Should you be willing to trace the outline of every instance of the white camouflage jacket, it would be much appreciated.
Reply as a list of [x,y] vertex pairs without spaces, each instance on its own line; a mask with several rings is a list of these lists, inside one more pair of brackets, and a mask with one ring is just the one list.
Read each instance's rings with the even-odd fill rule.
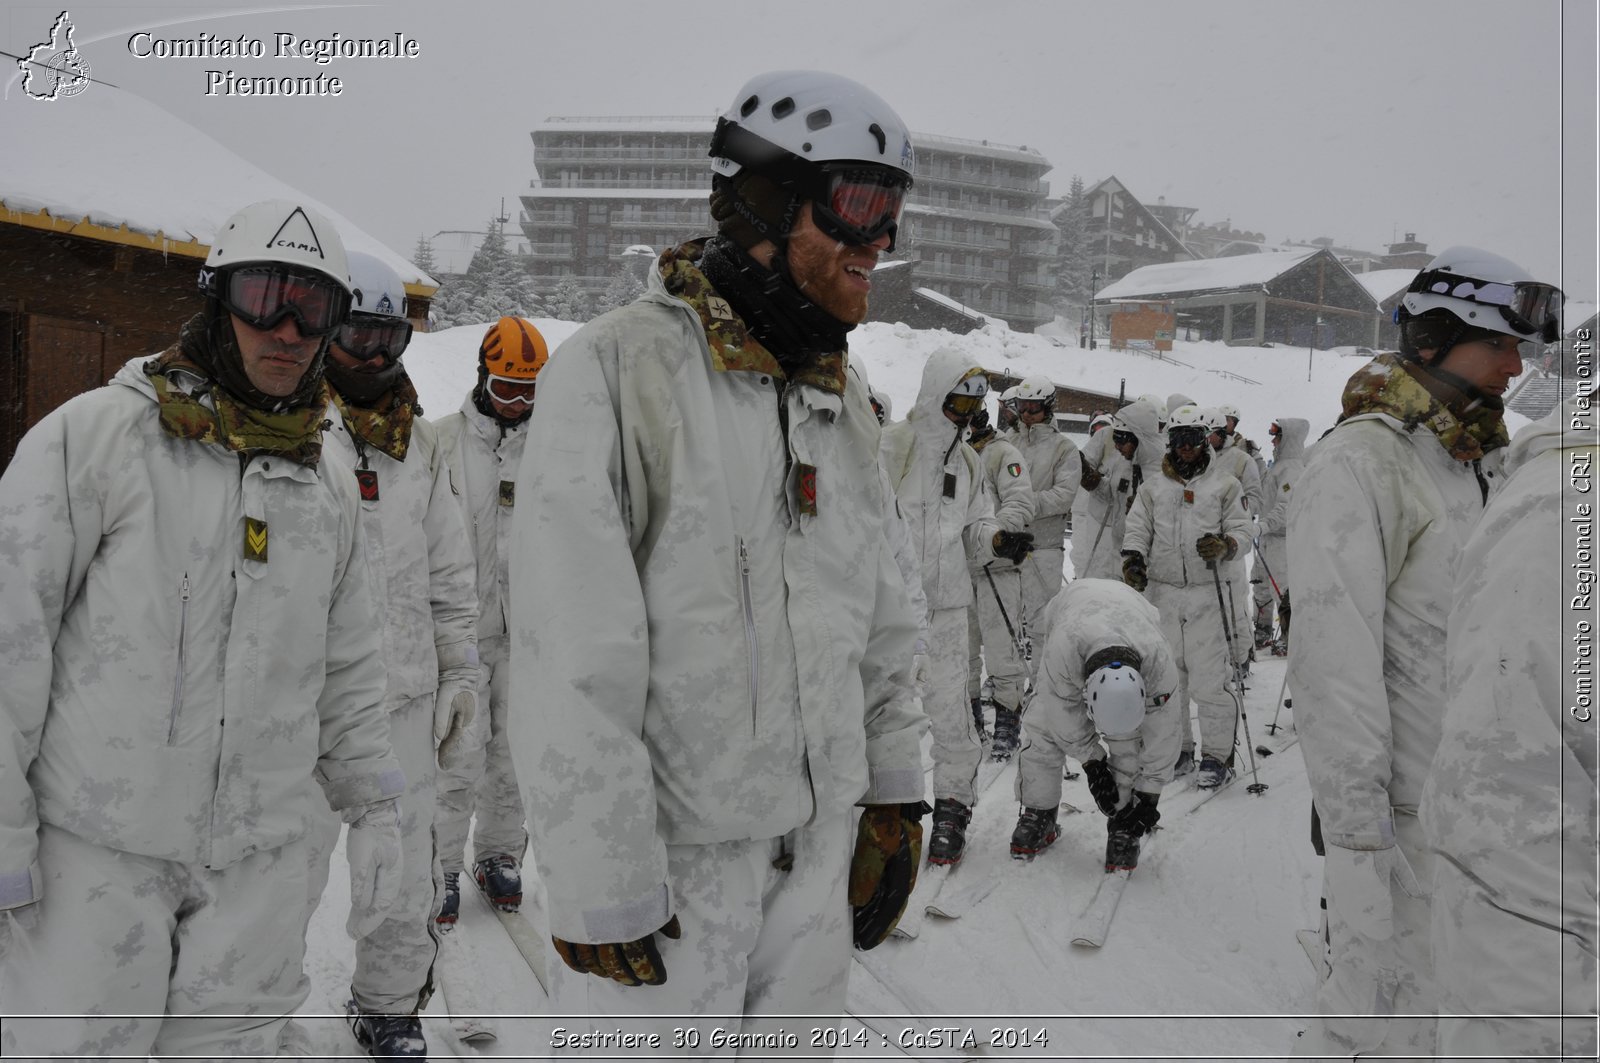
[[1041,424],[1025,426],[1020,423],[1006,437],[1021,453],[1030,476],[1035,496],[1035,514],[1028,528],[1034,536],[1036,549],[1062,549],[1067,526],[1081,478],[1082,468],[1076,445],[1050,421]]
[[[1392,846],[1392,814],[1414,814],[1438,741],[1445,704],[1445,626],[1458,558],[1503,464],[1504,449],[1492,450],[1478,462],[1455,459],[1429,425],[1376,410],[1353,414],[1316,445],[1294,491],[1289,514],[1288,553],[1294,580],[1294,639],[1289,678],[1313,795],[1326,842],[1355,850]],[[1358,378],[1407,372],[1383,355],[1347,384],[1346,406]]]
[[476,630],[479,642],[507,634],[510,543],[515,506],[515,486],[527,434],[527,421],[503,430],[501,422],[478,411],[469,392],[459,411],[435,421],[440,447],[444,455],[471,539],[470,544],[476,567],[478,614]]
[[978,455],[960,436],[961,431],[941,412],[945,398],[976,363],[953,347],[935,350],[926,362],[917,399],[904,421],[892,423],[882,428],[881,461],[897,496],[914,545],[921,559],[922,583],[930,610],[966,607],[973,601],[973,587],[967,559],[995,560],[991,541],[999,528]]
[[413,420],[405,460],[398,460],[353,433],[336,400],[328,412],[332,428],[324,435],[324,461],[337,468],[368,473],[366,488],[357,481],[373,593],[383,617],[382,645],[387,677],[387,701],[392,711],[407,699],[434,694],[444,678],[476,682],[475,624],[478,615],[474,562],[457,500],[433,424],[418,416]]
[[1129,647],[1140,655],[1139,669],[1146,693],[1146,715],[1134,737],[1106,736],[1107,746],[1137,745],[1128,751],[1138,766],[1131,784],[1133,789],[1158,796],[1170,779],[1181,749],[1182,729],[1188,717],[1170,697],[1176,687],[1177,675],[1171,651],[1161,630],[1157,608],[1119,580],[1085,578],[1072,580],[1051,602],[1044,621],[1049,633],[1040,666],[1040,682],[1029,712],[1040,713],[1063,740],[1067,755],[1078,762],[1103,758],[1100,733],[1089,714],[1085,696],[1084,664],[1097,652],[1110,647]]
[[1240,503],[1240,488],[1237,480],[1211,463],[1194,478],[1183,480],[1166,461],[1158,477],[1143,482],[1127,517],[1123,549],[1144,555],[1149,580],[1180,586],[1213,583],[1213,576],[1195,547],[1198,540],[1208,533],[1220,533],[1233,539],[1237,546],[1236,558],[1249,548],[1251,533],[1247,515]]
[[773,838],[864,804],[919,801],[925,788],[920,743],[928,725],[908,686],[917,625],[888,541],[875,444],[880,430],[858,379],[845,373],[842,355],[825,358],[796,380],[787,380],[680,248],[664,255],[641,298],[586,325],[555,353],[544,371],[517,487],[521,499],[513,535],[511,747],[523,783],[549,900],[549,932],[575,942],[626,941],[660,929],[671,913],[665,845]]
[[[383,696],[385,683],[354,484],[348,476],[277,457],[253,457],[163,431],[154,388],[139,357],[122,367],[109,385],[77,397],[48,416],[26,435],[0,481],[5,533],[0,555],[0,863],[0,909],[38,900],[37,830],[47,822],[106,848],[216,869],[296,840],[319,805],[345,809],[400,795],[405,781],[390,748]],[[266,524],[248,544],[247,517]]]
[[[1034,502],[1032,486],[1021,453],[1004,438],[997,434],[989,437],[977,451],[995,509],[995,519],[1002,530],[1021,532],[1032,518]],[[973,567],[980,570],[989,559],[984,553],[973,559]]]

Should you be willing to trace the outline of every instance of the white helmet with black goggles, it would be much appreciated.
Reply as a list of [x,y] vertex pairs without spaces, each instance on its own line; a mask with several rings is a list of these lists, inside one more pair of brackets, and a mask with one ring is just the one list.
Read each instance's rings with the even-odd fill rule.
[[293,317],[302,337],[320,337],[332,333],[342,325],[348,315],[351,297],[348,289],[325,274],[275,263],[259,263],[220,270],[202,269],[201,288],[217,298],[223,307],[252,327],[263,330],[272,330],[287,317]]
[[350,251],[348,257],[351,274],[352,302],[348,319],[335,337],[335,343],[351,356],[366,361],[382,357],[392,364],[400,359],[412,335],[412,326],[406,318],[407,300],[402,279],[396,271],[382,260],[364,252]]
[[[813,218],[824,233],[850,244],[868,244],[888,234],[892,249],[900,214],[912,181],[914,156],[907,128],[892,108],[868,88],[848,78],[818,71],[781,71],[756,76],[741,88],[732,107],[719,118],[709,149],[714,174],[731,180],[748,168],[813,203]],[[784,236],[792,219],[756,219],[781,231],[771,235]]]
[[946,396],[942,408],[962,419],[967,419],[984,406],[984,399],[988,392],[987,379],[981,368],[971,368]]
[[1555,342],[1560,339],[1564,293],[1555,286],[1531,280],[1526,270],[1499,255],[1469,247],[1455,247],[1442,252],[1412,280],[1394,315],[1397,323],[1435,309],[1444,309],[1468,325],[1530,341]]

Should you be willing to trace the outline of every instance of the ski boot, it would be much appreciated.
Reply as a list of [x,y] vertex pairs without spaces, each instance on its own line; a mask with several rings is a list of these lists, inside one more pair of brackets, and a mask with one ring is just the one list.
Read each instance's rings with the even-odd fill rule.
[[976,733],[980,742],[986,741],[990,738],[985,725],[983,705],[983,699],[980,697],[971,699],[971,709]]
[[434,919],[440,932],[452,930],[458,920],[460,900],[459,881],[460,872],[445,872],[443,876],[444,880],[444,889],[440,910]]
[[516,861],[509,856],[496,855],[477,860],[474,866],[474,876],[476,883],[493,906],[503,912],[518,912],[522,898],[522,885]]
[[951,798],[937,798],[933,812],[933,824],[928,849],[928,863],[936,865],[955,865],[961,860],[966,842],[965,831],[972,814],[971,808]]
[[1195,771],[1195,761],[1192,748],[1184,748],[1174,766],[1174,778],[1180,777]]
[[1215,789],[1234,776],[1232,768],[1208,754],[1201,758],[1197,774],[1196,787],[1203,790]]
[[1279,638],[1272,643],[1270,649],[1271,656],[1277,658],[1288,657],[1287,639]]
[[1002,762],[1011,760],[1020,745],[1020,710],[1007,709],[996,703],[994,711],[995,717],[990,756],[991,761]]
[[353,1036],[370,1057],[377,1059],[400,1058],[426,1058],[427,1048],[419,1018],[415,1013],[399,1014],[364,1014],[353,999],[346,1004],[346,1012]]
[[1105,866],[1105,871],[1131,870],[1136,868],[1141,835],[1124,831],[1113,831],[1108,833]]
[[1024,807],[1011,839],[1010,849],[1013,859],[1031,862],[1035,856],[1050,846],[1059,837],[1056,810]]

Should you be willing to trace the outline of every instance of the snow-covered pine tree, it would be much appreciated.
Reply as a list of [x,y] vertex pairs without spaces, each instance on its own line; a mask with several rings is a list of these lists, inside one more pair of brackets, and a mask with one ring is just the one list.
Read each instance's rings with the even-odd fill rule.
[[1075,320],[1080,310],[1089,304],[1093,293],[1089,291],[1092,264],[1088,242],[1088,203],[1081,175],[1073,175],[1065,209],[1058,224],[1059,231],[1056,305],[1059,312]]
[[630,303],[644,291],[644,284],[634,270],[625,265],[613,273],[606,288],[596,302],[596,314],[602,314]]
[[420,270],[431,275],[436,267],[431,242],[425,235],[419,235],[414,249],[412,262]]
[[533,317],[542,315],[543,307],[524,263],[508,249],[498,219],[490,219],[484,238],[461,280],[445,286],[435,304],[436,326],[442,328],[457,325],[492,322],[503,316]]
[[555,287],[545,298],[545,315],[558,320],[582,323],[595,317],[589,296],[580,286],[574,276],[568,274],[560,278]]

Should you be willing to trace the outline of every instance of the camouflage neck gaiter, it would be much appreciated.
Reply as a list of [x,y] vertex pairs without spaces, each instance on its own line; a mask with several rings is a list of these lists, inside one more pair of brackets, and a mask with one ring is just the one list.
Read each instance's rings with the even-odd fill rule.
[[373,403],[365,405],[357,405],[335,391],[333,400],[353,438],[386,454],[397,461],[405,461],[414,420],[421,412],[417,399],[417,392],[408,375],[402,374],[396,385]]
[[[156,390],[160,421],[164,431],[171,436],[211,443],[244,455],[271,454],[314,469],[320,460],[328,394],[322,384],[322,406],[300,406],[274,414],[238,402],[223,389],[213,386],[210,374],[198,363],[187,357],[180,346],[174,346],[142,366]],[[186,374],[204,383],[192,394],[177,385],[173,378]],[[210,405],[201,400],[210,397]]]
[[1508,445],[1509,437],[1503,418],[1503,404],[1497,401],[1474,400],[1448,382],[1427,373],[1426,369],[1391,353],[1382,354],[1356,372],[1347,383],[1343,393],[1342,421],[1361,414],[1382,413],[1401,421],[1408,433],[1420,427],[1435,435],[1453,459],[1464,462],[1479,460],[1492,450]]

